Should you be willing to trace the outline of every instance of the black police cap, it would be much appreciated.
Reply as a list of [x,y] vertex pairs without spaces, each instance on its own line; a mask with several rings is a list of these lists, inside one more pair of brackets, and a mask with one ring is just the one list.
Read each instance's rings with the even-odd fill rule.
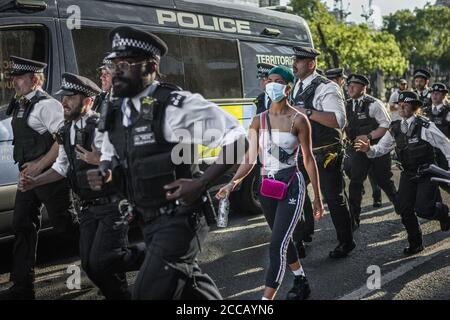
[[294,52],[293,58],[300,59],[313,59],[320,55],[320,53],[318,50],[308,47],[296,46],[292,48]]
[[358,83],[364,85],[364,86],[368,86],[370,82],[369,82],[368,78],[363,75],[357,74],[352,74],[348,76],[347,84],[349,84],[352,82]]
[[158,59],[166,54],[168,50],[166,43],[154,34],[135,29],[127,26],[123,26],[115,28],[111,31],[109,36],[112,43],[112,52],[105,58],[110,59],[137,56],[141,56]]
[[[112,64],[113,64],[111,59],[109,59],[105,57],[102,61],[102,62],[99,68],[97,69],[99,70],[108,69],[106,68],[111,68]],[[108,54],[109,56],[109,53]]]
[[401,91],[400,93],[399,91],[398,102],[398,103],[403,102],[408,103],[414,106],[418,107],[423,105],[422,101],[420,100],[418,94],[412,91]]
[[92,81],[88,78],[70,73],[63,73],[62,78],[61,89],[55,94],[59,95],[70,96],[78,94],[82,94],[89,97],[95,96],[101,92],[101,89]]
[[258,63],[257,66],[257,77],[258,79],[267,78],[268,74],[271,69],[275,67],[275,65],[267,63]]
[[439,92],[448,93],[448,89],[446,85],[443,83],[434,83],[431,87],[431,92]]
[[420,77],[427,79],[431,78],[431,74],[428,70],[424,69],[418,69],[414,71],[414,74],[413,78]]
[[334,69],[329,69],[325,71],[325,75],[328,79],[332,79],[340,77],[347,78],[345,74],[344,73],[344,69],[342,68],[332,68]]
[[11,65],[10,74],[11,75],[22,75],[28,73],[43,73],[45,68],[47,67],[47,64],[42,62],[37,61],[16,56],[10,56]]

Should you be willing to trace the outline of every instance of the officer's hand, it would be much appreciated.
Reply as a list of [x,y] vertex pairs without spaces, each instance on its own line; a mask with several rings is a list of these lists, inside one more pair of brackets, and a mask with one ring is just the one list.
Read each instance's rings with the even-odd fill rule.
[[44,168],[43,169],[39,160],[32,160],[34,161],[30,161],[23,164],[21,168],[24,169],[20,172],[24,175],[28,175],[33,177],[37,176],[43,172]]
[[357,140],[359,141],[355,142],[355,147],[356,151],[361,152],[368,152],[370,149],[370,141],[365,142],[361,140]]
[[99,165],[100,163],[101,152],[95,147],[94,143],[92,143],[91,147],[92,151],[89,151],[85,149],[80,145],[77,144],[76,147],[77,148],[76,152],[80,159],[89,164],[95,165]]
[[322,218],[324,211],[323,203],[321,198],[315,198],[313,202],[313,209],[315,220],[318,221]]
[[92,169],[87,171],[87,178],[90,188],[95,191],[100,191],[102,188],[105,182],[108,178],[110,173],[107,170],[105,174],[100,169]]
[[171,201],[175,200],[179,200],[183,205],[191,205],[198,199],[199,199],[205,190],[205,184],[201,180],[197,179],[179,179],[169,184],[164,186],[164,189],[167,190],[166,195],[166,199]]
[[18,188],[21,192],[25,192],[31,190],[36,187],[36,178],[28,175],[25,175],[21,174],[20,177],[18,184]]
[[361,140],[367,143],[369,141],[366,135],[359,135],[361,136],[357,136],[355,139],[355,141],[357,141]]

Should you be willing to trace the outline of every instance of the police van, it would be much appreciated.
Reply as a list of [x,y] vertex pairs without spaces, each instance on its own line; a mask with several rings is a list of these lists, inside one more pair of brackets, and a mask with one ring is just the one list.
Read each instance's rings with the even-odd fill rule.
[[[14,55],[47,62],[45,90],[51,94],[58,90],[63,72],[77,73],[99,82],[99,76],[96,71],[106,53],[110,48],[108,33],[112,28],[122,25],[131,26],[157,34],[166,42],[169,48],[168,54],[161,60],[161,71],[164,81],[176,84],[187,90],[200,93],[237,118],[247,128],[256,110],[254,99],[261,92],[257,78],[256,64],[261,62],[292,66],[292,45],[312,46],[312,39],[308,26],[302,18],[294,15],[256,7],[204,0],[80,0],[76,1],[62,0],[12,0],[1,2],[0,7],[0,231],[0,239],[7,239],[12,233],[11,226],[18,171],[12,157],[12,132],[9,119],[5,115],[6,107],[14,93],[9,77],[9,56]],[[231,201],[234,211],[255,213],[260,211],[257,195],[257,172],[247,178],[239,191],[233,194]],[[217,151],[200,148],[200,158],[205,163],[213,159]],[[44,228],[48,225],[44,216]],[[228,175],[223,181],[230,180]]]

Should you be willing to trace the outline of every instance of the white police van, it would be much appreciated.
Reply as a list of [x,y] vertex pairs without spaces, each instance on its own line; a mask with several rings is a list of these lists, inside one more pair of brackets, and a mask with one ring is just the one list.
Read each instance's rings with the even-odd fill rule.
[[[235,116],[246,128],[255,112],[254,99],[260,92],[256,74],[256,64],[260,62],[291,66],[291,47],[295,45],[312,46],[312,38],[308,27],[304,20],[297,16],[261,8],[204,0],[114,0],[110,1],[92,0],[71,1],[67,0],[7,0],[0,3],[0,224],[0,240],[9,238],[12,233],[11,224],[18,171],[12,159],[12,135],[9,118],[5,117],[5,110],[14,92],[8,75],[10,54],[47,62],[45,91],[53,93],[59,89],[62,72],[73,72],[99,81],[96,70],[109,48],[108,33],[112,28],[122,25],[128,25],[155,33],[168,44],[169,52],[161,61],[161,72],[164,76],[163,81],[171,82],[193,92],[199,92]],[[234,210],[256,213],[261,209],[256,198],[257,178],[255,173],[250,176],[231,200]],[[202,149],[201,159],[214,158],[214,150]],[[44,216],[44,228],[48,226]]]

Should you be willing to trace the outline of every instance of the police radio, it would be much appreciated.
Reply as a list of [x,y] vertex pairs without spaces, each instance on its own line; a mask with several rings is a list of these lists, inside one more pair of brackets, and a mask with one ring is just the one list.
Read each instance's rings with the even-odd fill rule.
[[99,132],[104,132],[108,130],[109,129],[108,124],[110,121],[111,114],[109,105],[110,101],[110,94],[106,94],[104,98],[103,98],[99,107],[100,116],[98,121],[97,128]]

